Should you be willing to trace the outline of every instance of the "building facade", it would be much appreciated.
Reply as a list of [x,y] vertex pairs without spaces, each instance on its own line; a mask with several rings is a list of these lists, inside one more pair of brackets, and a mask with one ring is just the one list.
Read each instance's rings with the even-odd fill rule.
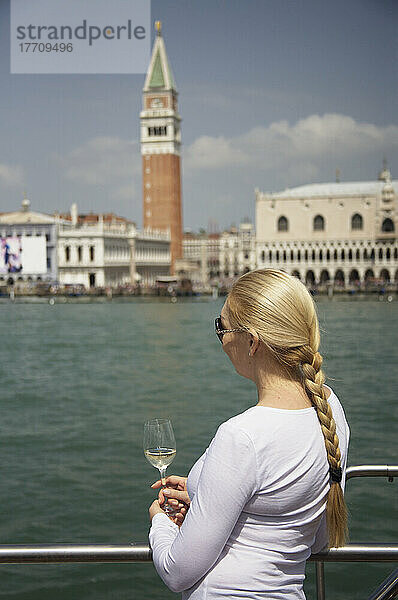
[[145,229],[142,231],[137,231],[134,241],[135,247],[135,258],[136,280],[144,287],[151,287],[155,285],[156,280],[160,277],[164,277],[170,275],[171,263],[170,238],[170,233],[167,231]]
[[138,231],[134,222],[112,214],[98,214],[78,215],[76,204],[73,204],[70,215],[62,215],[63,223],[59,228],[58,240],[59,280],[61,284],[83,285],[87,288],[128,286],[141,283],[146,287],[154,284],[157,276],[169,274],[170,266],[170,237],[168,233],[154,230]]
[[50,215],[31,211],[29,199],[23,199],[21,210],[7,213],[0,213],[0,234],[2,251],[0,265],[0,282],[12,283],[40,281],[47,282],[56,281],[58,277],[57,248],[57,236],[59,219]]
[[59,227],[58,243],[59,277],[60,284],[83,285],[87,288],[104,287],[113,287],[130,283],[131,279],[130,265],[131,261],[129,238],[135,236],[135,228],[134,224],[120,217],[110,214],[100,214],[78,215],[76,205],[72,205],[71,215],[63,215],[64,224]]
[[183,241],[184,255],[184,260],[177,263],[177,271],[179,275],[190,278],[194,286],[206,288],[219,285],[228,287],[237,276],[256,268],[255,234],[253,225],[248,222],[243,222],[237,227],[233,226],[228,230],[218,233],[209,233],[196,234],[189,232],[185,232]]
[[231,282],[242,274],[255,269],[256,265],[255,233],[253,224],[247,222],[242,222],[238,228],[232,226],[230,230],[223,232],[220,237],[220,254],[219,258],[220,276],[224,282]]
[[143,90],[143,109],[140,114],[141,128],[142,177],[143,193],[143,229],[170,231],[172,268],[173,272],[175,260],[182,258],[182,218],[180,149],[181,143],[180,116],[178,111],[176,86],[166,53],[160,22],[156,22],[157,34],[148,71]]
[[309,285],[324,285],[333,283],[339,286],[362,285],[373,282],[387,282],[398,281],[398,241],[397,237],[398,193],[398,183],[392,181],[389,170],[385,169],[380,173],[378,181],[349,183],[312,184],[269,194],[256,190],[256,239],[257,267],[273,267],[284,270],[297,276]]

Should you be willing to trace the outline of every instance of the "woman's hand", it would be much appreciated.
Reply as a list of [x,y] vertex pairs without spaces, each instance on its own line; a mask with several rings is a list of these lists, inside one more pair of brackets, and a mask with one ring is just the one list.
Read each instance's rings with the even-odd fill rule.
[[[159,509],[161,510],[160,506],[167,500],[168,504],[174,509],[174,515],[168,515],[171,520],[180,527],[184,520],[190,504],[190,498],[187,491],[186,484],[187,478],[178,476],[170,476],[166,478],[166,487],[159,490]],[[150,486],[155,489],[161,488],[162,484],[160,479]]]
[[[168,476],[165,480],[167,486],[159,491],[159,503],[163,504],[165,500],[164,493],[164,488],[172,492],[172,493],[168,495],[168,498],[172,498],[179,499],[183,502],[189,506],[190,502],[190,499],[188,494],[186,485],[187,479],[186,477],[171,475],[173,476]],[[155,489],[162,488],[162,482],[160,479],[150,486]]]
[[162,509],[159,504],[159,502],[158,500],[154,500],[149,509],[149,514],[150,520],[151,522],[155,514],[160,513],[166,514]]

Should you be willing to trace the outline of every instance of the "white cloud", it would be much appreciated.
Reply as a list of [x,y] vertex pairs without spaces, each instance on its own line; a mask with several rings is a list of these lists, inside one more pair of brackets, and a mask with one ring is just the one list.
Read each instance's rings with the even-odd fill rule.
[[24,181],[24,176],[22,167],[18,165],[9,165],[2,163],[0,166],[0,183],[7,187],[12,187],[16,186],[19,187],[23,185]]
[[184,164],[187,168],[202,169],[216,169],[227,166],[236,166],[244,164],[248,158],[244,152],[234,145],[233,139],[227,139],[224,137],[201,136],[190,145],[187,150]]
[[114,198],[129,199],[135,195],[140,187],[141,161],[138,142],[126,140],[116,137],[107,137],[103,136],[91,139],[73,150],[63,157],[57,156],[56,160],[64,170],[65,177],[78,183],[93,186],[106,186],[110,188],[110,193]]
[[297,121],[293,126],[284,120],[272,123],[268,127],[258,126],[244,134],[230,138],[205,136],[200,137],[187,148],[184,156],[185,166],[188,171],[215,170],[227,167],[238,169],[261,169],[266,170],[285,169],[290,178],[300,172],[300,179],[310,180],[316,178],[321,163],[326,159],[342,162],[346,159],[351,159],[355,155],[358,159],[376,151],[382,155],[398,148],[398,127],[393,125],[382,127],[367,123],[361,123],[348,116],[335,114],[313,115]]

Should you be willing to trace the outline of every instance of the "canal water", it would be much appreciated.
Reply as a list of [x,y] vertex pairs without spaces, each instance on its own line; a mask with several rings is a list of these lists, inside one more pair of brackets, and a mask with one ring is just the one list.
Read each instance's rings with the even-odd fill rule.
[[[173,305],[168,299],[142,299],[124,302],[32,304],[2,302],[0,306],[1,337],[0,354],[1,386],[1,473],[0,544],[96,543],[123,544],[146,541],[149,527],[147,509],[154,495],[149,486],[156,478],[156,471],[144,458],[142,448],[143,421],[153,417],[171,416],[177,439],[177,456],[169,473],[185,474],[204,450],[221,422],[256,403],[255,385],[237,375],[213,332],[213,320],[220,312],[223,300],[180,300]],[[335,390],[344,405],[351,430],[349,464],[397,463],[397,338],[398,300],[391,301],[321,299],[317,300],[324,337],[322,348],[329,385]],[[165,600],[177,597],[163,585],[151,564],[93,565],[0,565],[0,598],[19,600],[117,600],[138,599]],[[397,481],[351,479],[346,493],[350,514],[351,543],[396,542]],[[333,600],[364,599],[393,568],[387,564],[326,564],[327,596]],[[306,590],[308,600],[315,598],[314,566],[308,564]]]

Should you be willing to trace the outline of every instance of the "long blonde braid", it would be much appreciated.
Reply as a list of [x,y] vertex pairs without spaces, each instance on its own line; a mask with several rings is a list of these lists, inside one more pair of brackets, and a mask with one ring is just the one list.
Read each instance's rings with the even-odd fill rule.
[[281,364],[300,374],[303,386],[317,413],[324,439],[330,470],[330,488],[328,495],[326,513],[330,548],[344,545],[347,533],[347,511],[341,486],[341,455],[336,427],[331,408],[326,398],[323,384],[326,379],[321,368],[323,359],[319,352],[320,336],[318,320],[313,299],[300,281],[284,272],[273,269],[262,269],[242,275],[234,284],[228,296],[227,305],[231,326],[254,331]]
[[308,395],[316,409],[323,434],[331,475],[330,489],[328,495],[326,516],[330,548],[343,546],[347,537],[347,511],[343,493],[340,483],[341,479],[341,456],[338,436],[336,432],[336,425],[331,408],[326,398],[323,385],[325,377],[321,367],[323,360],[321,355],[318,351],[314,351],[310,346],[302,346],[303,359],[301,365],[303,376],[303,382]]

